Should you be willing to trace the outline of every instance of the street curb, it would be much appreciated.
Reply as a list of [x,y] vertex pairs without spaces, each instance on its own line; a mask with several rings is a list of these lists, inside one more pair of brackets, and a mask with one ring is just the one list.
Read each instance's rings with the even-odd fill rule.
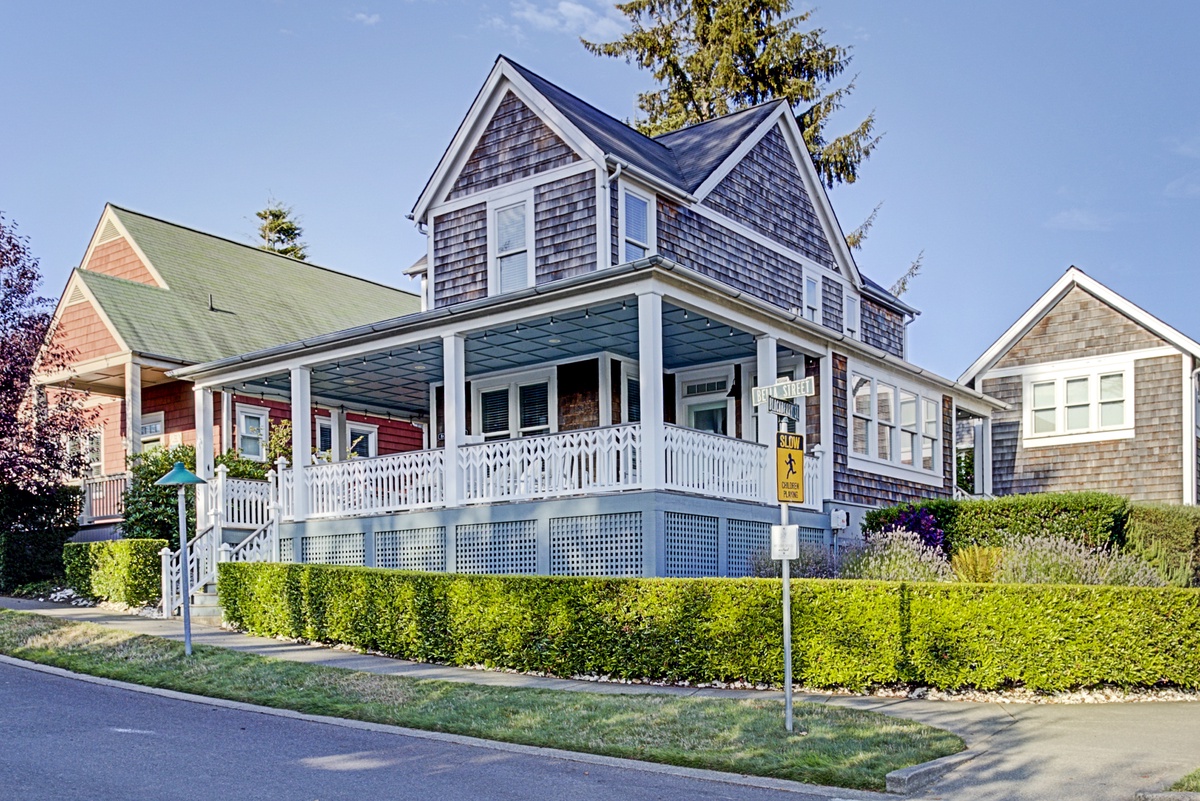
[[[838,801],[886,801],[894,796],[873,792],[806,784],[787,780],[737,774],[705,769],[691,768],[542,747],[488,740],[472,737],[293,711],[151,687],[79,673],[60,668],[0,655],[0,664],[108,687],[142,693],[170,699],[309,722],[448,743],[536,757],[550,758],[699,780],[826,797]],[[920,769],[922,764],[901,771]],[[893,774],[887,774],[889,788]],[[942,760],[923,764],[931,765]]]
[[961,765],[974,759],[979,753],[969,748],[962,752],[890,772],[885,776],[887,793],[908,794],[931,784]]

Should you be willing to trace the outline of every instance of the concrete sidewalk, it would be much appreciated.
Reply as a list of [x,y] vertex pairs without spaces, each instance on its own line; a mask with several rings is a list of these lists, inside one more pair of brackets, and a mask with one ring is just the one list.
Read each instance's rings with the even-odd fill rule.
[[[1137,790],[1167,784],[1200,766],[1200,703],[1139,703],[1084,705],[1039,705],[934,701],[814,694],[803,694],[796,700],[869,710],[919,721],[952,731],[963,737],[976,757],[915,797],[953,801],[1042,801],[1049,798],[1070,801],[1130,801]],[[606,693],[663,693],[704,697],[783,697],[780,691],[729,690],[600,683],[432,665],[251,636],[206,626],[193,626],[193,642],[299,662],[414,678],[506,686]],[[155,620],[96,609],[0,597],[0,607],[37,613],[66,620],[90,622],[132,632],[178,640],[183,638],[179,620]]]

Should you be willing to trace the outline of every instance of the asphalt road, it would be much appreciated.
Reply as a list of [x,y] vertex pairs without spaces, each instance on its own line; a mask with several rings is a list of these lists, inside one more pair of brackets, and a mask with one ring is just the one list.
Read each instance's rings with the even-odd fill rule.
[[545,799],[636,801],[643,799],[806,801],[830,796],[776,791],[514,753],[280,717],[167,698],[79,681],[0,664],[0,801],[168,801],[286,799],[298,801],[382,800]]

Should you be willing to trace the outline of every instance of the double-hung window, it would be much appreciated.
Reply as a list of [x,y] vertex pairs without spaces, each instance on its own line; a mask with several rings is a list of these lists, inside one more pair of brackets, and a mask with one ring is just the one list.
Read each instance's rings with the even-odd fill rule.
[[[347,422],[343,434],[347,458],[357,457],[368,458],[378,455],[378,427],[370,424]],[[335,457],[332,419],[324,418],[317,421],[317,451],[323,460],[333,461]]]
[[806,277],[804,285],[804,314],[805,318],[813,322],[821,323],[821,298],[820,281],[815,277]]
[[97,477],[103,475],[102,448],[102,439],[99,431],[68,440],[68,453],[73,458],[80,457],[78,478]]
[[507,203],[502,202],[493,206],[491,218],[492,266],[489,280],[490,294],[503,294],[532,286],[533,254],[532,203],[526,198]]
[[844,331],[846,335],[856,339],[860,339],[860,325],[859,318],[860,310],[858,298],[851,296],[848,293],[845,297],[844,320]]
[[518,382],[480,391],[478,395],[479,410],[477,416],[479,431],[485,441],[533,436],[551,432],[551,410],[549,381]]
[[238,405],[237,410],[238,415],[237,426],[237,443],[238,451],[242,457],[256,461],[266,461],[267,455],[266,448],[269,426],[269,412],[266,408]]
[[621,185],[619,217],[621,224],[622,235],[621,258],[622,262],[631,262],[645,257],[654,251],[654,214],[655,204],[653,195],[633,190],[626,186]]
[[1124,365],[1086,369],[1064,369],[1054,372],[1044,370],[1026,377],[1025,386],[1025,439],[1027,445],[1050,444],[1065,437],[1085,435],[1092,439],[1114,435],[1129,434],[1133,428],[1130,367]]
[[852,455],[913,470],[935,473],[939,471],[940,412],[939,399],[934,394],[922,395],[920,391],[902,386],[886,379],[859,373],[851,373],[849,392],[850,446]]

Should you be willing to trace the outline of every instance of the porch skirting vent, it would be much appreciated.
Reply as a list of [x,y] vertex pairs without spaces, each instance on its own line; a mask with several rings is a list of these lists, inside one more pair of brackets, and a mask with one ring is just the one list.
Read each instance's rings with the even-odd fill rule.
[[644,574],[644,545],[642,512],[623,513],[556,518],[550,518],[550,574],[566,576],[591,576],[636,577]]
[[365,535],[361,533],[342,533],[344,534],[310,535],[302,538],[301,561],[305,563],[350,566],[361,566],[365,564]]
[[460,525],[456,526],[456,571],[460,573],[493,574],[533,574],[537,573],[536,556],[537,549],[536,536],[537,525],[535,520]]
[[757,554],[769,554],[770,546],[770,524],[760,521],[729,519],[727,523],[727,574],[731,577],[744,577],[752,575],[753,558]]
[[674,512],[665,512],[665,539],[666,577],[699,577],[716,576],[718,572],[718,518],[714,517]]
[[375,536],[376,567],[429,572],[444,572],[446,568],[446,528],[443,526],[378,532]]

